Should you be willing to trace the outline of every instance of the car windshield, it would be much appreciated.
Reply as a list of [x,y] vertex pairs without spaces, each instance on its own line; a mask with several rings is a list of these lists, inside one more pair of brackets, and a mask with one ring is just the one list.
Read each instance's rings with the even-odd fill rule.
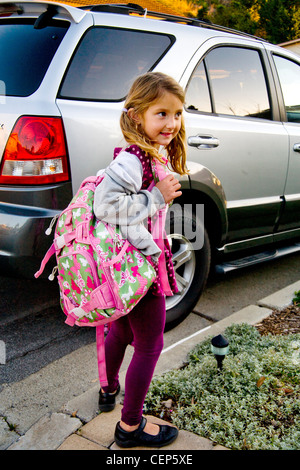
[[0,94],[10,96],[28,96],[35,92],[39,86],[57,49],[67,30],[69,23],[65,21],[57,21],[53,20],[49,25],[41,29],[34,29],[34,19],[20,21],[12,20],[4,20],[0,21]]

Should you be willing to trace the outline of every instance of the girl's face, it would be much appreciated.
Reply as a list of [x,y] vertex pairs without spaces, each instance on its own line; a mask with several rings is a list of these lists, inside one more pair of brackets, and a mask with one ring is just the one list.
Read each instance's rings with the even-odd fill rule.
[[183,108],[183,105],[180,99],[175,95],[169,92],[166,92],[147,109],[139,120],[139,122],[142,126],[145,133],[152,142],[154,147],[158,149],[161,146],[167,146],[178,133],[181,127],[181,120]]

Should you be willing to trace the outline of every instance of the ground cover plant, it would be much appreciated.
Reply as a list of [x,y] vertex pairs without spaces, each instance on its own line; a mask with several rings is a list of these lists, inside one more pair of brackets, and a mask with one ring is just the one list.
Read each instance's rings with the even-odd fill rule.
[[154,415],[173,422],[178,428],[187,430],[209,439],[228,448],[238,450],[300,450],[300,333],[284,335],[261,335],[256,327],[245,324],[229,326],[223,334],[229,342],[230,348],[229,354],[224,358],[222,371],[218,370],[216,360],[210,350],[211,337],[198,345],[190,352],[187,364],[181,369],[170,371],[162,376],[154,377],[146,398],[146,413]]

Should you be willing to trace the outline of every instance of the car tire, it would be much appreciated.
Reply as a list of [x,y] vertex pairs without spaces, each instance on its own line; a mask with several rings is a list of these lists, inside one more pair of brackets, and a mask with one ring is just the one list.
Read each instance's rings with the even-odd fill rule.
[[[172,258],[179,292],[171,297],[166,297],[166,324],[165,331],[172,329],[186,318],[195,306],[205,286],[209,274],[211,261],[211,249],[209,237],[203,223],[195,214],[192,210],[179,208],[179,210],[170,211],[169,219],[167,219],[166,229],[172,252]],[[201,245],[198,249],[194,249],[199,243],[195,243],[195,239],[191,238],[191,226],[194,234],[201,239]],[[187,236],[185,227],[189,227]]]

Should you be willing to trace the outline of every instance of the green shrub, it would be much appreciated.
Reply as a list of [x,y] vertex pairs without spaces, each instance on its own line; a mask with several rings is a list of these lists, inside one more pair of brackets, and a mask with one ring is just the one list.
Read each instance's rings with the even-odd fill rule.
[[189,354],[188,365],[181,369],[171,371],[161,376],[154,377],[146,398],[146,412],[170,420],[180,428],[193,432],[232,449],[274,450],[279,449],[291,450],[300,449],[300,334],[280,336],[260,336],[256,328],[246,324],[229,326],[224,333],[230,344],[229,354],[224,359],[222,372],[218,372],[216,360],[210,351],[210,338],[195,347]]
[[300,306],[300,291],[295,291],[294,293],[295,297],[293,299],[293,304],[297,306]]

